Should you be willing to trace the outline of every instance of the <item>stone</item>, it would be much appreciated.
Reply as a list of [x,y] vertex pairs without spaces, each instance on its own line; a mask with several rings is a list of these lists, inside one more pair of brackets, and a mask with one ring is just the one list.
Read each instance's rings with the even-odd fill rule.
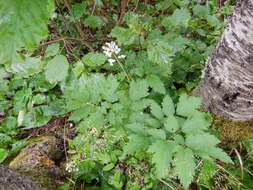
[[33,142],[23,149],[20,152],[17,156],[9,165],[10,168],[15,170],[24,175],[29,177],[40,184],[45,188],[49,190],[56,189],[57,181],[63,177],[63,173],[60,169],[54,162],[58,160],[63,156],[63,152],[61,148],[61,144],[57,138],[53,136],[43,136],[33,141]]

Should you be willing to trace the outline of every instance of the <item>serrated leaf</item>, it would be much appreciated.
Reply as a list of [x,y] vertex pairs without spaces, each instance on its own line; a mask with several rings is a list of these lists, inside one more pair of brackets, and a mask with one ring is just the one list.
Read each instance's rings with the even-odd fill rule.
[[153,40],[155,41],[150,41],[147,48],[148,55],[148,59],[152,62],[158,64],[168,64],[171,68],[171,62],[172,58],[174,55],[173,47],[169,45],[167,41],[159,40]]
[[146,131],[144,125],[140,123],[133,123],[125,125],[126,128],[137,134],[141,135],[145,135],[146,133]]
[[149,88],[147,81],[145,80],[140,80],[136,81],[133,81],[130,83],[130,87],[129,91],[130,99],[134,101],[138,100],[147,96],[148,96],[149,92],[148,94],[148,86]]
[[204,152],[210,147],[214,147],[219,143],[220,143],[219,139],[217,139],[214,135],[210,135],[210,134],[205,133],[203,134],[198,134],[194,135],[192,134],[187,136],[186,139],[186,145],[193,149],[193,150],[204,151]]
[[107,59],[105,55],[101,53],[97,53],[91,52],[89,53],[84,56],[83,56],[82,60],[87,66],[94,67],[103,65],[106,61],[106,59]]
[[136,152],[142,150],[140,149],[145,149],[149,144],[149,139],[147,137],[140,135],[136,135],[134,134],[129,136],[129,142],[124,146],[123,151],[123,157],[125,157],[127,155],[132,155]]
[[160,141],[162,140],[154,142],[149,148],[148,151],[149,152],[153,153],[152,159],[152,163],[155,164],[156,172],[157,176],[160,178],[165,178],[168,174],[168,173],[172,159],[172,154],[175,148],[175,145],[171,143],[167,143],[166,141]]
[[166,95],[163,100],[162,104],[162,108],[163,112],[166,116],[174,115],[175,111],[175,107],[173,102],[170,96],[168,95]]
[[84,20],[84,25],[87,27],[89,27],[93,29],[100,28],[104,25],[104,23],[102,19],[101,18],[101,17],[93,15],[89,16]]
[[190,185],[194,178],[195,170],[195,160],[194,155],[191,149],[182,147],[175,153],[174,162],[175,168],[175,172],[180,180],[180,181],[185,189],[188,189],[189,185]]
[[112,37],[116,38],[118,43],[120,44],[118,45],[129,45],[133,44],[136,39],[136,35],[132,35],[134,34],[129,30],[131,29],[122,28],[124,27],[120,27],[116,26],[118,27],[113,28],[110,34]]
[[191,117],[187,118],[187,119],[184,123],[182,127],[182,131],[185,133],[191,134],[195,134],[199,132],[201,130],[203,131],[208,129],[211,124],[211,120],[210,119],[206,113],[199,112],[195,112]]
[[149,75],[147,78],[147,80],[149,84],[150,87],[156,92],[163,94],[165,94],[166,90],[163,83],[158,76],[154,75]]
[[166,134],[164,130],[162,129],[150,129],[146,131],[148,132],[147,133],[153,137],[157,139],[158,139],[166,140]]
[[189,96],[185,94],[182,94],[179,99],[177,106],[177,114],[183,116],[187,117],[193,114],[195,110],[199,108],[201,104],[201,99],[197,97]]
[[191,18],[191,16],[190,12],[186,9],[182,8],[183,9],[176,9],[172,15],[170,16],[172,17],[167,17],[163,20],[162,21],[162,25],[169,30],[172,27],[186,27],[184,28],[188,27],[188,23]]
[[49,45],[46,50],[45,55],[47,57],[54,56],[59,52],[60,48],[60,44],[59,43],[56,43]]
[[16,64],[17,53],[16,51],[24,47],[30,50],[34,48],[41,40],[47,37],[48,31],[48,25],[49,19],[53,11],[53,0],[32,0],[34,1],[20,0],[16,1],[14,0],[8,1],[4,0],[0,0],[0,19],[1,17],[0,26],[0,39],[1,43],[0,50],[0,64]]
[[59,81],[64,81],[67,76],[69,67],[69,64],[65,56],[61,55],[58,55],[55,57],[47,63],[45,70],[45,74],[46,80],[50,82],[50,83],[61,82]]
[[217,147],[213,147],[208,149],[208,154],[214,158],[215,158],[226,163],[234,164],[232,163],[234,163],[231,158],[226,154],[228,153],[226,153],[221,149]]
[[11,64],[9,70],[11,72],[18,78],[27,78],[36,74],[42,71],[43,67],[43,63],[40,58],[26,57],[25,56],[24,60],[19,61],[16,63]]
[[227,163],[233,163],[233,161],[231,159],[224,151],[217,147],[217,145],[221,142],[213,135],[209,135],[211,134],[203,133],[205,134],[190,135],[186,137],[186,142],[185,144],[192,149],[196,151],[196,154],[200,154],[198,155],[206,159],[210,158],[208,157],[210,156],[214,158],[216,158]]
[[171,133],[174,133],[180,128],[179,125],[177,118],[173,115],[169,115],[166,119],[164,125],[166,130]]
[[151,101],[150,104],[151,114],[155,116],[157,118],[161,120],[162,120],[164,116],[161,108],[159,104],[154,101]]

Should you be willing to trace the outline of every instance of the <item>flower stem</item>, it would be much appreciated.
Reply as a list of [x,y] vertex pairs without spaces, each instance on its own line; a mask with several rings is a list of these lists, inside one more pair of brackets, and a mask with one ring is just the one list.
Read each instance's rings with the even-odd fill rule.
[[129,81],[130,83],[131,79],[124,68],[123,64],[122,64],[116,55],[114,55],[114,57],[118,63],[125,74],[128,81]]

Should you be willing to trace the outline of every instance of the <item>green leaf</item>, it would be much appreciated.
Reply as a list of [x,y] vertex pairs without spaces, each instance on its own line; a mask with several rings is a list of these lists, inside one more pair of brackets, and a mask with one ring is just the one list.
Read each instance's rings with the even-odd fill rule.
[[186,137],[186,145],[197,152],[195,153],[198,154],[202,157],[207,158],[210,156],[211,156],[227,163],[233,163],[233,162],[229,156],[222,150],[219,148],[215,146],[221,142],[213,135],[212,135],[204,133],[205,134],[202,134],[190,135]]
[[179,125],[177,118],[173,115],[169,115],[166,119],[164,125],[166,130],[171,133],[174,133],[180,128]]
[[174,54],[173,47],[168,44],[168,42],[161,40],[154,40],[149,42],[147,50],[148,54],[148,59],[152,62],[158,64],[170,64],[173,56],[174,56]]
[[30,50],[34,48],[41,40],[46,38],[48,34],[48,27],[47,25],[54,8],[52,0],[35,0],[31,1],[25,0],[12,0],[8,1],[4,0],[0,0],[0,16],[1,20],[0,25],[0,39],[1,43],[0,50],[0,64],[15,64],[17,59],[17,54],[16,50],[19,50],[24,47]]
[[215,147],[220,141],[213,135],[209,135],[211,134],[203,133],[205,134],[188,135],[186,138],[186,145],[193,149],[193,150],[202,151],[208,151],[207,149],[211,147]]
[[187,117],[194,113],[194,111],[200,107],[201,103],[201,99],[197,97],[189,96],[185,94],[182,94],[179,99],[177,106],[177,114],[183,116]]
[[148,94],[148,86],[149,88],[147,81],[145,80],[139,80],[137,81],[133,81],[130,83],[130,87],[129,91],[130,99],[134,101],[140,100],[140,99],[145,97],[148,96],[149,92]]
[[203,165],[199,174],[200,184],[201,185],[209,186],[208,187],[210,190],[212,187],[212,186],[211,182],[216,173],[218,168],[217,167],[216,163],[212,161],[204,160],[203,163]]
[[184,123],[182,127],[182,131],[185,133],[197,134],[201,129],[203,131],[208,129],[211,124],[211,120],[208,114],[200,112],[195,112],[192,116],[187,118],[187,119]]
[[163,112],[166,116],[174,115],[175,111],[175,107],[173,102],[170,96],[168,95],[166,95],[163,100],[162,104],[162,108]]
[[149,75],[147,78],[147,80],[149,84],[150,87],[156,92],[163,94],[165,94],[166,90],[163,83],[157,75]]
[[179,149],[175,155],[174,159],[175,171],[180,180],[180,181],[185,189],[188,189],[189,185],[190,185],[194,178],[195,170],[195,162],[194,155],[191,149],[182,147],[182,148]]
[[141,135],[146,135],[146,131],[144,126],[142,125],[144,124],[138,123],[133,123],[125,125],[126,128],[135,133]]
[[46,66],[45,70],[45,74],[46,80],[52,83],[63,81],[66,79],[68,73],[69,65],[69,64],[65,56],[61,55],[58,55],[51,60],[50,60]]
[[149,139],[147,137],[140,135],[136,135],[134,134],[129,136],[129,142],[124,146],[123,151],[123,157],[125,157],[127,155],[132,155],[136,152],[138,152],[143,149],[144,150],[149,144]]
[[89,27],[93,29],[100,28],[104,25],[104,23],[102,19],[98,16],[91,15],[93,16],[88,16],[84,21],[84,25],[87,27]]
[[60,48],[60,44],[59,43],[56,43],[49,45],[47,48],[45,53],[46,57],[54,56],[59,52]]
[[87,54],[82,58],[82,60],[87,66],[94,67],[103,65],[106,61],[106,56],[104,54],[100,53],[95,53],[91,52]]
[[0,164],[7,158],[8,154],[8,150],[1,148],[0,149]]
[[158,119],[162,120],[164,116],[163,115],[162,109],[161,108],[158,103],[154,102],[156,101],[152,101],[150,102],[151,114],[153,115]]
[[86,11],[86,7],[84,2],[82,3],[75,3],[72,7],[72,11],[71,9],[72,15],[74,18],[74,20],[78,20],[79,19],[84,15]]
[[24,60],[22,60],[19,62],[11,64],[9,69],[10,71],[10,72],[14,73],[17,78],[27,78],[36,74],[42,71],[44,65],[40,58],[29,57],[25,57]]
[[120,44],[118,45],[129,45],[133,44],[136,39],[136,35],[135,35],[128,29],[121,27],[116,27],[114,28],[113,28],[110,34],[112,37],[116,38],[118,43]]
[[188,23],[191,18],[191,16],[190,12],[186,9],[182,8],[183,9],[176,9],[171,17],[167,17],[163,20],[162,21],[162,25],[168,29],[170,29],[172,27],[186,27],[184,28],[188,27]]
[[150,129],[146,131],[148,132],[147,133],[153,137],[157,139],[166,140],[166,134],[164,130],[162,129]]
[[168,174],[168,173],[172,159],[172,154],[175,148],[175,145],[171,143],[166,143],[168,142],[160,140],[155,142],[149,147],[148,152],[149,152],[153,153],[152,161],[153,165],[154,163],[156,168],[156,173],[159,178],[165,178]]

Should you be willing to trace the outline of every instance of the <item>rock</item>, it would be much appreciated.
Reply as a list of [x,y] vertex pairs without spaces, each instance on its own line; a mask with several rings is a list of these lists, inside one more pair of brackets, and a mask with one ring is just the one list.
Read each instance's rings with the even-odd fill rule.
[[0,190],[44,190],[40,185],[34,182],[30,179],[29,178],[18,173],[12,170],[2,166],[0,166]]
[[60,168],[54,162],[58,160],[63,156],[63,152],[60,145],[61,144],[57,138],[53,136],[42,136],[33,142],[23,149],[15,159],[10,163],[9,167],[15,170],[24,175],[31,177],[31,179],[37,182],[47,189],[49,190],[56,189],[57,184],[57,180],[61,179],[63,176]]

